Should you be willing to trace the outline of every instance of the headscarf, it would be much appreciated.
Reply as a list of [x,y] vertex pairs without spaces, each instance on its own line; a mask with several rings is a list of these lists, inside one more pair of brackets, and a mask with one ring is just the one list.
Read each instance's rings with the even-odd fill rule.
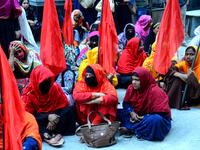
[[144,61],[147,57],[144,51],[140,52],[137,56],[137,53],[139,45],[139,40],[141,40],[137,37],[135,37],[130,40],[129,41],[127,45],[126,49],[123,50],[118,62],[118,66],[117,71],[120,73],[128,74],[132,72],[136,67],[142,66],[142,65]]
[[[128,40],[129,40],[135,36],[135,28],[133,26],[129,25],[128,25],[126,29],[126,36]],[[130,33],[128,30],[130,29],[133,29],[133,32]]]
[[79,15],[77,14],[82,14],[82,13],[79,9],[75,9],[71,14],[72,24],[73,22],[73,27],[76,26],[81,26],[83,24],[82,21],[84,18],[80,17],[81,18],[77,21],[79,22],[75,22],[74,20],[74,16]]
[[[45,113],[49,114],[59,109],[63,109],[69,106],[71,106],[70,105],[66,96],[63,92],[61,88],[58,84],[54,82],[54,78],[55,76],[48,68],[41,65],[39,66],[37,66],[32,72],[30,78],[30,84],[23,90],[22,99],[25,103],[26,105],[25,107],[26,111],[27,111],[33,114],[36,113]],[[48,93],[44,95],[43,95],[39,89],[39,85],[45,80],[48,79],[51,78],[51,87]]]
[[12,44],[16,44],[17,43],[24,52],[24,58],[23,60],[19,59],[16,57],[14,57],[14,63],[17,68],[22,72],[24,76],[29,76],[34,68],[38,67],[37,66],[42,64],[42,63],[39,56],[35,50],[27,48],[25,44],[24,44],[20,41],[14,41],[10,43],[9,48],[9,52],[10,54],[10,49]]
[[157,113],[167,113],[167,117],[170,118],[171,118],[171,113],[169,105],[169,101],[167,96],[165,92],[155,83],[155,79],[152,75],[146,68],[142,67],[138,67],[132,72],[138,74],[140,81],[140,89],[136,90],[134,89],[132,83],[128,88],[126,94],[124,98],[124,102],[130,102],[132,107],[133,107],[134,111],[140,115],[152,114]]
[[[89,34],[89,39],[91,39],[91,37],[96,36],[100,37],[99,36],[99,32],[98,31],[94,31]],[[81,51],[79,57],[76,59],[80,59],[83,54],[87,52],[87,47],[84,47]]]
[[[130,23],[126,24],[126,26],[124,27],[124,31],[118,35],[118,51],[120,51],[120,52],[124,49],[126,48],[128,41],[129,41],[127,37],[126,32],[128,26],[132,26],[134,28],[134,32],[135,30],[135,26],[131,23]],[[140,36],[135,32],[135,37],[136,37]],[[121,47],[122,45],[122,49]]]
[[114,88],[110,83],[108,79],[106,78],[105,77],[105,73],[102,67],[98,64],[90,64],[92,65],[88,65],[94,70],[98,84],[96,87],[91,87],[87,86],[87,84],[85,82],[85,77],[86,71],[88,67],[86,67],[82,75],[83,80],[80,81],[76,83],[74,91],[75,90],[77,90],[83,92],[99,92],[107,94],[110,94],[116,97],[117,97],[117,92]]
[[[200,82],[200,50],[199,50],[197,55],[193,69],[196,75],[199,82]],[[178,69],[180,71],[182,71],[186,73],[187,74],[189,69],[192,67],[187,63],[186,59],[183,59],[185,60],[175,65]],[[188,47],[192,47],[196,50],[194,51],[197,51],[197,46],[190,46]],[[187,46],[186,51],[188,48]]]
[[94,23],[90,26],[89,33],[90,33],[94,31],[98,31],[99,25],[99,23]]
[[137,22],[135,26],[135,30],[140,36],[144,44],[146,36],[149,34],[150,27],[146,28],[146,27],[149,23],[151,19],[151,16],[147,15],[142,15]]
[[86,73],[89,73],[93,76],[89,77],[88,78],[85,74],[85,83],[88,85],[86,86],[92,87],[96,87],[98,84],[96,76],[94,71],[89,65],[86,70]]
[[160,26],[160,22],[155,22],[155,24],[154,22],[150,28],[149,34],[148,35],[145,40],[144,46],[145,52],[149,52],[149,45],[153,44],[155,41],[156,36],[153,31],[159,24]]
[[11,17],[13,14],[14,19],[21,15],[22,11],[21,7],[20,6],[18,1],[16,0],[0,0],[0,19],[7,19]]

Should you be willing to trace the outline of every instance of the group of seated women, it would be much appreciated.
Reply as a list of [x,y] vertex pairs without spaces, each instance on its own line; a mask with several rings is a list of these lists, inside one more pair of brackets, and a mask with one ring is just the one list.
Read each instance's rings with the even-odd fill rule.
[[[124,32],[119,35],[119,51],[116,74],[108,74],[97,62],[99,33],[98,32],[98,24],[93,24],[94,28],[90,28],[90,33],[88,37],[78,42],[82,46],[79,46],[80,52],[77,56],[76,62],[79,67],[79,73],[75,84],[75,75],[66,60],[67,69],[56,77],[48,68],[43,66],[37,53],[33,50],[27,48],[21,41],[15,41],[10,44],[9,51],[9,62],[16,79],[21,78],[30,78],[29,84],[24,87],[22,94],[22,99],[25,104],[25,110],[34,116],[39,126],[39,133],[44,141],[53,146],[60,146],[65,142],[61,135],[71,135],[75,134],[76,122],[80,125],[86,124],[88,115],[91,111],[95,110],[101,113],[112,122],[116,120],[121,121],[121,126],[118,131],[121,136],[128,137],[132,137],[134,133],[138,139],[155,140],[163,140],[169,132],[171,128],[171,113],[170,106],[179,109],[188,110],[190,105],[200,104],[200,94],[199,90],[200,74],[200,52],[198,52],[197,57],[195,61],[193,70],[190,69],[197,49],[197,46],[190,46],[186,48],[184,60],[178,63],[176,59],[172,58],[172,64],[167,74],[159,77],[153,65],[154,54],[156,50],[156,35],[159,27],[159,23],[152,24],[150,16],[143,16],[136,25],[137,30],[133,24],[129,24],[125,27]],[[85,27],[76,27],[86,24],[80,11],[74,11],[73,16],[79,15],[74,27],[80,35],[85,31]],[[118,95],[115,86],[127,89],[123,102],[123,108],[118,110]],[[98,124],[104,121],[100,115],[93,113],[90,117],[92,124]],[[183,106],[181,101],[185,84],[188,83],[188,88]],[[163,84],[161,88],[156,82],[162,80]],[[143,45],[147,45],[148,52],[145,53]],[[81,136],[80,141],[84,142],[84,138]],[[148,36],[147,31],[151,31]],[[149,50],[151,46],[151,53]],[[144,40],[146,44],[143,44]]]

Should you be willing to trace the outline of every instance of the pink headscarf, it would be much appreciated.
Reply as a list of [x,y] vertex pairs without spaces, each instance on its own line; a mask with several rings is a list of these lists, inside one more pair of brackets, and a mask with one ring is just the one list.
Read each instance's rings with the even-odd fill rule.
[[[94,31],[89,34],[89,39],[94,36],[97,35],[99,38],[99,32],[98,31]],[[80,53],[79,57],[77,59],[81,58],[82,55],[87,51],[87,47],[85,47],[85,49],[84,47]]]
[[22,11],[22,10],[17,0],[0,0],[0,19],[7,19],[11,17],[13,14],[14,18],[14,19],[21,15]]
[[135,26],[135,30],[140,36],[144,44],[146,36],[149,34],[150,27],[146,28],[145,28],[149,23],[151,19],[151,16],[149,15],[142,15],[137,22]]

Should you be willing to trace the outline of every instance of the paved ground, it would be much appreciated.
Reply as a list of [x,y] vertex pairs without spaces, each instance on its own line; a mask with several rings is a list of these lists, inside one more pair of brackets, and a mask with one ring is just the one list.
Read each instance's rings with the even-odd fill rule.
[[[103,148],[99,148],[99,149],[108,150],[200,150],[200,109],[199,109],[194,106],[188,111],[181,111],[171,108],[172,114],[172,129],[163,141],[154,141],[138,140],[134,135],[133,137],[129,139],[121,137],[117,132],[116,134],[117,144],[114,145],[110,147]],[[78,138],[75,134],[74,136],[64,136],[65,143],[62,147],[56,148],[49,146],[47,143],[43,142],[43,150],[53,150],[57,149],[64,150],[88,150],[93,149],[95,148],[90,148],[85,145],[86,144],[80,143],[78,140],[79,136]],[[119,108],[123,107],[121,105],[126,91],[125,89],[117,89],[119,101],[121,104],[117,106]],[[181,46],[179,49],[179,56],[183,54],[184,54],[185,49],[186,48]],[[192,38],[186,38],[186,43],[188,44],[191,39]],[[37,44],[40,45],[39,41]]]

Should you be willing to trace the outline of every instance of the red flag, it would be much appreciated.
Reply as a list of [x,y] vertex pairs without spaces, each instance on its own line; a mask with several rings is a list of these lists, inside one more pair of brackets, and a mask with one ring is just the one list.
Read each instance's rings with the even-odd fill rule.
[[72,6],[71,0],[66,0],[65,3],[64,10],[65,8],[65,16],[63,24],[62,31],[65,41],[66,44],[69,45],[73,44],[74,37],[73,32],[72,22],[71,18]]
[[[16,80],[4,52],[1,46],[0,44],[0,65],[1,79],[2,97],[3,103],[0,108],[3,108],[3,116],[4,132],[4,136],[5,150],[22,150],[21,132],[24,126],[24,119],[25,111],[20,95],[17,85]],[[0,150],[2,147],[2,132],[1,123],[0,126]]]
[[66,63],[65,58],[63,45],[62,43],[60,29],[58,17],[54,0],[45,0],[44,5],[43,18],[42,25],[41,38],[40,53],[40,57],[42,62],[44,66],[48,68],[56,75],[57,75],[66,69]]
[[103,0],[103,1],[102,20],[99,26],[100,41],[99,50],[99,63],[107,73],[110,73],[115,74],[114,66],[115,64],[115,58],[117,53],[118,45],[117,47],[118,41],[118,39],[114,21],[113,18],[110,6],[109,0]]
[[165,75],[170,67],[171,65],[171,60],[180,46],[184,38],[184,34],[181,16],[180,12],[180,8],[178,0],[168,0],[162,19],[159,30],[158,34],[157,41],[156,49],[153,62],[153,66],[155,67],[156,71],[160,73]]

